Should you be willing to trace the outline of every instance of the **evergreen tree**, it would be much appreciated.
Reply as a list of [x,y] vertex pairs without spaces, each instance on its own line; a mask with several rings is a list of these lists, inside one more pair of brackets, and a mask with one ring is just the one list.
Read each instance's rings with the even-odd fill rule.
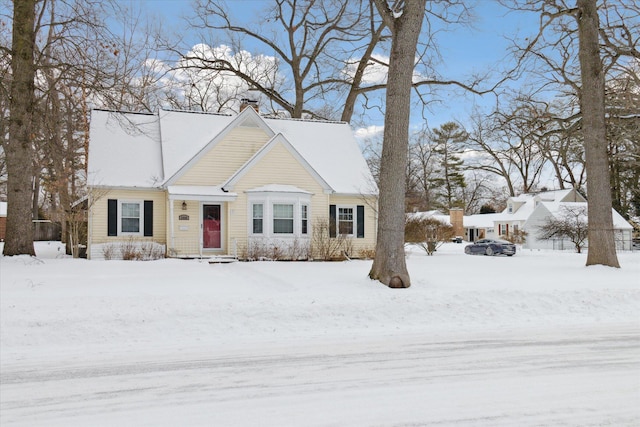
[[438,188],[437,194],[439,199],[438,203],[442,208],[463,207],[463,191],[466,185],[463,169],[463,161],[461,157],[464,150],[463,144],[468,140],[468,133],[459,125],[453,122],[447,122],[437,129],[433,129],[431,137],[433,144],[434,153],[437,157],[437,163],[440,169],[440,173],[432,179],[431,184],[432,188]]

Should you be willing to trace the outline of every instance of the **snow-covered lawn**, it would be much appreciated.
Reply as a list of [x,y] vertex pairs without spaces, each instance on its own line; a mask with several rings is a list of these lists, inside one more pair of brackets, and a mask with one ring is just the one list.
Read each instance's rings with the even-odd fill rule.
[[4,257],[0,259],[0,425],[109,425],[422,426],[529,426],[640,425],[640,251],[618,253],[622,268],[585,267],[586,254],[521,250],[515,257],[464,256],[462,244],[445,244],[432,258],[417,250],[410,250],[407,261],[413,284],[410,289],[392,290],[367,279],[371,261],[322,262],[268,262],[213,264],[199,260],[164,260],[144,262],[75,260],[64,257],[58,242],[38,243],[38,258]]

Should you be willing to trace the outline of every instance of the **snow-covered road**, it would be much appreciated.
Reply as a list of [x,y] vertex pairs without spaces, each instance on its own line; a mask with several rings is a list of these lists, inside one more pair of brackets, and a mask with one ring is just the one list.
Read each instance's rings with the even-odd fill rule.
[[247,344],[215,349],[200,347],[173,353],[150,350],[148,355],[93,354],[81,362],[34,361],[5,363],[1,372],[0,417],[2,426],[134,425],[345,426],[636,426],[640,424],[640,332],[636,323],[603,326],[576,326],[569,329],[490,332],[485,335],[459,332],[448,336],[409,335],[370,337]]

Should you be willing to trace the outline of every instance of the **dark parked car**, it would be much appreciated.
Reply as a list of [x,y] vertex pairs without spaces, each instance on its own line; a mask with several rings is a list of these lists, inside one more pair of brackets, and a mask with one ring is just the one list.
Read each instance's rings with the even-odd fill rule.
[[466,246],[465,251],[466,254],[478,254],[491,256],[501,254],[511,256],[516,253],[516,246],[513,244],[507,241],[495,239],[480,239],[474,243]]

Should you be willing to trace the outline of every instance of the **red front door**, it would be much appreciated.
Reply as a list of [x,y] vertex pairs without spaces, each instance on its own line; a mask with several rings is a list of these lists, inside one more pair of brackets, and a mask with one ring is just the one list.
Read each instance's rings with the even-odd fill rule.
[[221,249],[221,205],[203,205],[203,249]]

